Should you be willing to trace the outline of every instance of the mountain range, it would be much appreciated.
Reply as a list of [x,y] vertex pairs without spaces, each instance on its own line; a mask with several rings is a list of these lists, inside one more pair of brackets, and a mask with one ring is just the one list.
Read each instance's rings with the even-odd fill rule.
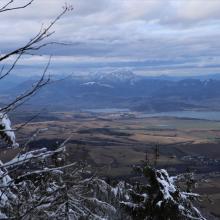
[[[179,77],[181,78],[167,76],[149,77],[136,75],[129,71],[118,71],[106,74],[100,73],[79,76],[74,75],[62,80],[58,79],[46,86],[25,104],[35,108],[42,107],[55,110],[75,110],[93,108],[127,108],[138,111],[159,112],[164,111],[187,110],[220,110],[220,81],[217,74],[209,78],[204,77],[200,79],[196,77]],[[27,78],[16,76],[14,79],[11,75],[7,81],[0,82],[0,103],[8,102],[16,96],[28,89],[36,81],[37,77]]]

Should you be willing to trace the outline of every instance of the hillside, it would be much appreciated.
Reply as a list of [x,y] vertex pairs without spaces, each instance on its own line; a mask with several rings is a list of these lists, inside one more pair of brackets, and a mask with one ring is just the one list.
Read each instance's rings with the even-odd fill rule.
[[[154,112],[184,110],[219,110],[220,108],[218,100],[220,100],[220,80],[212,79],[207,79],[203,80],[191,78],[175,80],[171,77],[150,77],[138,76],[128,71],[122,71],[106,74],[102,73],[83,76],[72,76],[62,80],[55,80],[44,88],[36,95],[30,101],[31,106],[53,108],[60,110],[82,109],[93,108],[128,108],[133,110]],[[29,88],[36,81],[36,77],[33,79],[22,80],[17,80],[17,84],[14,83],[9,89],[7,86],[2,87],[2,95],[1,102],[7,102],[12,97],[19,94]],[[7,93],[7,97],[3,95]]]

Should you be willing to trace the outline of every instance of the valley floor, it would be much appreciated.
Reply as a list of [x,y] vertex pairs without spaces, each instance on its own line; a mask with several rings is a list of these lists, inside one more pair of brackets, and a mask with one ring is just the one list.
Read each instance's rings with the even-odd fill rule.
[[[99,175],[108,176],[112,178],[123,178],[131,180],[137,178],[132,171],[132,166],[140,164],[147,159],[158,167],[166,168],[172,174],[189,171],[195,171],[197,177],[203,181],[199,181],[197,191],[206,196],[201,205],[205,207],[216,216],[220,216],[220,212],[218,209],[220,202],[220,151],[219,147],[220,129],[220,121],[215,121],[192,119],[184,119],[169,117],[145,117],[143,118],[128,114],[110,113],[50,112],[41,117],[37,118],[22,129],[17,133],[17,137],[20,144],[23,145],[38,131],[42,130],[30,143],[29,148],[46,147],[54,148],[68,138],[71,137],[67,144],[68,160],[72,161],[79,160],[87,161]],[[1,151],[1,160],[5,161],[13,157],[20,149]],[[17,128],[23,120],[24,121],[31,117],[31,114],[26,114],[26,119],[22,113],[17,113]],[[158,148],[159,155],[155,161],[155,149]]]

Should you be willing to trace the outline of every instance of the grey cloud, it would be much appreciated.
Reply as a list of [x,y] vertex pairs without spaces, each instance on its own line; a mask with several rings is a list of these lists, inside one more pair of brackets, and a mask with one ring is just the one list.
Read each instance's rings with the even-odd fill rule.
[[[42,58],[23,59],[18,66],[18,72],[25,72],[25,66],[29,72],[31,67],[34,73],[39,70],[40,66],[45,64],[50,54],[54,56],[53,66],[50,69],[56,72],[66,72],[77,71],[86,72],[102,70],[110,70],[116,68],[128,68],[142,74],[146,74],[175,73],[191,74],[196,72],[211,73],[219,70],[220,28],[220,14],[218,13],[220,6],[220,1],[216,0],[209,1],[201,0],[175,1],[153,0],[70,0],[66,2],[74,5],[74,11],[66,14],[55,26],[56,34],[52,36],[52,40],[69,42],[72,46],[57,46],[47,47],[38,52],[46,56]],[[45,0],[35,0],[33,5],[29,8],[11,13],[3,14],[0,15],[0,30],[5,34],[0,37],[0,52],[4,53],[11,50],[15,47],[23,44],[33,36],[39,29],[42,22],[47,23],[59,13],[65,1],[57,0],[43,1]]]

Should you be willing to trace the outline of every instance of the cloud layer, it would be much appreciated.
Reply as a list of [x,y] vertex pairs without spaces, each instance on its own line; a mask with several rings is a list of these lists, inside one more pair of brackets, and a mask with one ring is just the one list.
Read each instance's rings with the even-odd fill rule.
[[[56,32],[52,39],[54,40],[72,43],[71,46],[56,46],[44,48],[41,52],[44,56],[40,57],[24,57],[20,62],[17,71],[22,73],[26,71],[36,73],[40,71],[40,67],[46,63],[49,55],[53,54],[53,63],[51,67],[51,71],[57,73],[84,73],[100,71],[111,71],[117,69],[129,69],[139,74],[150,75],[168,74],[181,75],[220,73],[219,57],[220,45],[220,0],[174,0],[172,1],[166,0],[70,0],[67,3],[73,4],[74,10],[68,13],[54,26]],[[5,13],[0,14],[0,29],[2,34],[0,40],[1,54],[11,50],[18,45],[22,45],[38,31],[42,23],[47,23],[57,15],[61,10],[64,3],[62,0],[35,0],[33,4],[28,8],[22,10]],[[17,5],[28,1],[20,0]]]

